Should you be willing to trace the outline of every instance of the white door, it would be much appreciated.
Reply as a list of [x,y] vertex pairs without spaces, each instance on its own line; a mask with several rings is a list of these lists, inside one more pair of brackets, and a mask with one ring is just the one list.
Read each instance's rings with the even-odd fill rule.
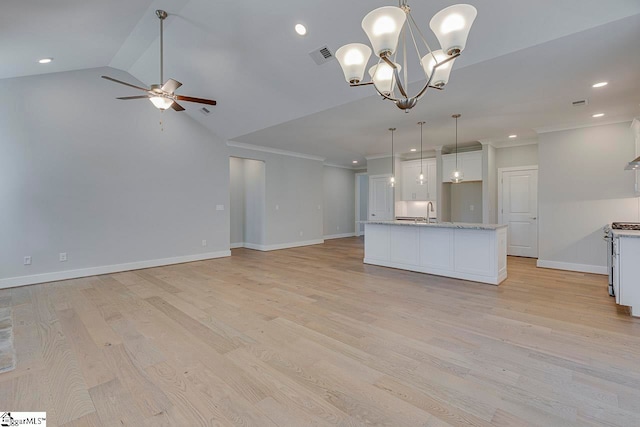
[[389,186],[389,177],[385,176],[369,177],[369,220],[393,220],[393,188]]
[[501,179],[501,224],[508,224],[508,244],[507,251],[508,255],[538,258],[538,204],[537,199],[538,169],[523,169],[517,170],[503,171]]

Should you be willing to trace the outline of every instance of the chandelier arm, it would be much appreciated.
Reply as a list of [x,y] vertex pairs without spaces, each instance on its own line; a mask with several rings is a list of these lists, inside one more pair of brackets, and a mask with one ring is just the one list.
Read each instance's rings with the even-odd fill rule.
[[[419,63],[422,67],[422,57],[417,46],[417,45],[413,31],[409,22],[407,22],[407,26],[408,26],[412,41],[414,46],[419,60]],[[409,12],[407,15],[410,16],[411,16]],[[415,25],[415,21],[411,20],[414,22]]]
[[430,47],[424,35],[415,21],[411,13],[407,13],[408,16],[413,23],[428,51],[433,55],[433,51]]
[[[408,62],[406,44],[407,46],[406,40],[406,36],[407,32],[405,27],[402,31],[403,39],[403,61],[404,71],[403,69],[404,80],[405,84],[409,85],[408,78]],[[405,93],[405,97],[407,97],[406,95]]]
[[[406,98],[408,98],[408,95],[407,95],[399,77],[399,74],[397,68],[393,62],[389,59],[388,59],[386,55],[381,56],[381,58],[384,61],[394,70],[394,75],[396,79],[396,83],[401,94]],[[385,98],[392,99],[394,98],[387,97]]]
[[350,82],[350,87],[364,86],[368,85],[372,85],[375,83],[372,81],[367,82],[351,83]]

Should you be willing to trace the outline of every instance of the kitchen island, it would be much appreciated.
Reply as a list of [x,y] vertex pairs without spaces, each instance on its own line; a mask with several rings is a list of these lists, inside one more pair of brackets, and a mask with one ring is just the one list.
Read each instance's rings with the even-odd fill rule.
[[507,246],[507,225],[459,223],[435,223],[396,221],[365,221],[365,252],[364,263],[480,282],[494,285],[498,285],[507,278],[506,252]]

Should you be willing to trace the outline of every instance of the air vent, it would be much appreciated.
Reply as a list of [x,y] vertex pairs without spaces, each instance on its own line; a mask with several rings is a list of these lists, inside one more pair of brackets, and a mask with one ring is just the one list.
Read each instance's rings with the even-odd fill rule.
[[573,107],[584,106],[588,105],[588,100],[586,99],[582,100],[580,100],[572,102]]
[[201,107],[199,111],[206,115],[210,114],[211,112],[210,110],[205,107]]
[[310,55],[317,65],[321,65],[334,59],[334,55],[326,45],[308,53]]

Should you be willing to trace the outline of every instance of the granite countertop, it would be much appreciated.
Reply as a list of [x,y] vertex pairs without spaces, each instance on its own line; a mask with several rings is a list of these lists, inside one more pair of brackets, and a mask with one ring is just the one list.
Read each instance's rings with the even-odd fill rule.
[[614,237],[629,237],[640,238],[640,231],[636,230],[624,230],[615,229],[611,230]]
[[431,223],[393,220],[385,221],[379,220],[381,221],[360,221],[361,223],[368,224],[393,225],[406,226],[422,227],[445,228],[469,229],[484,230],[495,230],[508,227],[506,224],[492,224],[470,223],[448,222]]

